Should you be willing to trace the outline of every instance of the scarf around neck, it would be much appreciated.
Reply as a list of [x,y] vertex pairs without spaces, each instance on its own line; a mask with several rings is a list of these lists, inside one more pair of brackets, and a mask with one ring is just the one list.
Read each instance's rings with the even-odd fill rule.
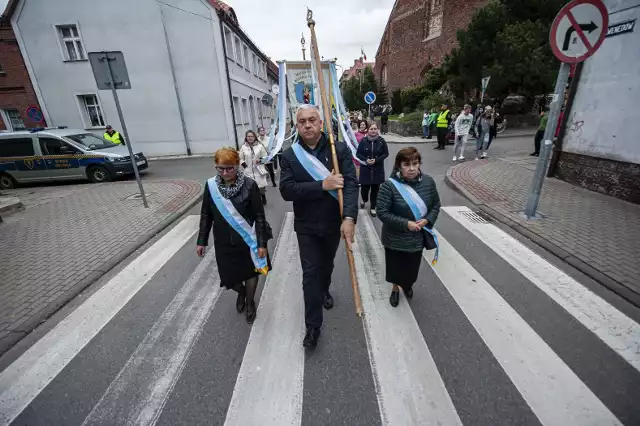
[[402,175],[401,171],[399,169],[395,168],[394,169],[392,173],[392,177],[399,181],[399,182],[407,184],[414,184],[420,182],[421,182],[423,175],[421,171],[419,171],[418,175],[413,179],[405,179]]
[[220,175],[215,176],[215,181],[218,187],[220,194],[226,199],[230,199],[239,193],[243,186],[245,182],[245,178],[244,174],[242,170],[238,170],[236,180],[234,184],[228,187]]

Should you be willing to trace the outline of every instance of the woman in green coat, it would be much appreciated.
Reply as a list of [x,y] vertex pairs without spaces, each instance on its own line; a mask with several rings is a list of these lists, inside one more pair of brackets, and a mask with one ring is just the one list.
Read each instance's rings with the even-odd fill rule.
[[[386,274],[386,281],[393,284],[390,300],[391,306],[396,307],[399,302],[399,287],[402,287],[406,297],[410,299],[413,295],[412,285],[416,282],[422,258],[422,252],[424,248],[430,249],[434,247],[434,240],[430,233],[422,228],[432,229],[436,221],[441,207],[438,192],[433,178],[420,172],[421,154],[413,147],[408,147],[399,151],[396,156],[394,169],[389,179],[380,187],[377,205],[378,216],[383,223],[382,232],[382,243],[385,248]],[[400,190],[405,193],[415,191],[426,207],[426,213],[421,218],[416,218]]]

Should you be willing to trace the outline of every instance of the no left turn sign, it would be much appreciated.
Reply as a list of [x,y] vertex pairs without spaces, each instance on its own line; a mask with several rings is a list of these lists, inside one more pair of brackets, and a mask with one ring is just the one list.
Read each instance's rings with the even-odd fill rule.
[[560,11],[554,20],[550,34],[550,43],[553,53],[560,61],[571,64],[581,62],[588,58],[600,47],[606,36],[608,25],[608,12],[601,0],[573,0]]

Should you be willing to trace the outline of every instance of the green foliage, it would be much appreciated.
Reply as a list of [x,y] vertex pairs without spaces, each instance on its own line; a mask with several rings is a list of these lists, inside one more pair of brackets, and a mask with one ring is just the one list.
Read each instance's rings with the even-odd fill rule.
[[397,89],[392,92],[392,98],[391,103],[394,113],[401,113],[403,110],[402,98],[401,93],[401,89]]
[[451,103],[445,97],[441,95],[437,92],[433,92],[421,101],[419,105],[419,112],[430,111],[434,110],[439,111],[441,105]]
[[353,77],[344,83],[342,89],[343,96],[347,109],[352,110],[358,110],[367,109],[368,105],[364,100],[364,96],[367,92],[372,91],[376,94],[376,105],[382,105],[387,103],[386,89],[382,88],[379,88],[371,67],[367,66],[364,70],[362,77]]
[[478,10],[467,28],[457,32],[458,47],[452,50],[440,67],[430,70],[425,77],[424,86],[429,92],[436,92],[446,81],[458,98],[463,98],[467,92],[479,91],[482,77],[488,75],[492,77],[487,92],[488,97],[502,97],[514,93],[531,97],[541,93],[547,93],[552,90],[558,67],[558,63],[551,51],[548,41],[549,30],[554,17],[567,0],[491,0],[487,6]]
[[416,111],[417,112],[412,112],[404,115],[403,117],[399,118],[399,121],[403,123],[410,123],[418,121],[422,123],[423,113]]
[[429,93],[424,86],[414,86],[401,89],[401,98],[403,107],[403,111],[415,111],[418,107],[420,103]]

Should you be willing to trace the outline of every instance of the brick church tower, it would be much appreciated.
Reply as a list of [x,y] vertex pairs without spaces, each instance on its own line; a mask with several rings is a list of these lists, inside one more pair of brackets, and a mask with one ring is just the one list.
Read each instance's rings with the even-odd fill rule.
[[376,54],[374,74],[390,91],[401,88],[420,84],[427,71],[432,67],[439,66],[445,57],[457,44],[456,30],[467,27],[476,10],[486,5],[489,0],[396,0],[388,21]]

